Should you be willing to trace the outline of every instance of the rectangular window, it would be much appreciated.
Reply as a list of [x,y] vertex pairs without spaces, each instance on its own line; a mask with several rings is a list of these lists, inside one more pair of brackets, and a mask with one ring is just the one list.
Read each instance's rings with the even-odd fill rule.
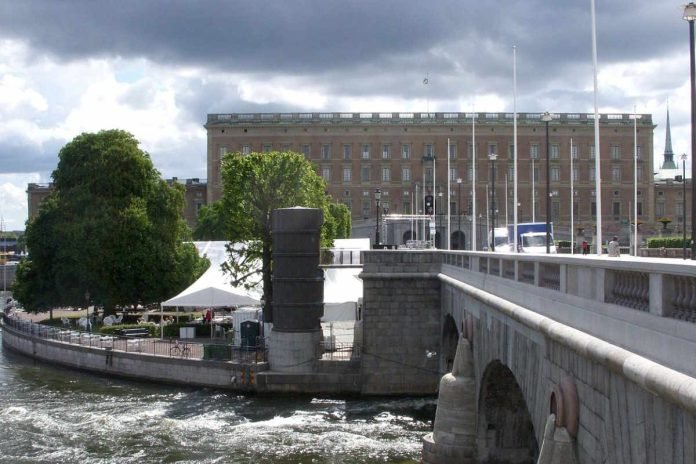
[[510,159],[514,159],[514,144],[509,144],[508,147],[508,158]]
[[391,157],[391,146],[388,144],[383,144],[382,147],[382,159],[390,159]]
[[322,170],[322,177],[325,181],[329,182],[331,179],[331,168],[329,167],[323,167]]
[[425,178],[426,182],[428,182],[432,181],[433,176],[433,172],[432,167],[427,167],[425,170]]
[[456,144],[454,144],[450,143],[449,148],[449,156],[450,160],[455,160],[457,156],[457,148]]
[[370,145],[368,144],[363,144],[362,147],[362,159],[366,160],[370,159]]
[[539,159],[539,146],[537,143],[533,143],[531,144],[530,145],[530,158],[535,160]]
[[409,182],[411,179],[411,171],[410,167],[406,166],[405,166],[403,167],[402,168],[402,181],[405,182]]
[[620,147],[617,145],[613,145],[610,147],[611,159],[615,161],[621,160],[620,159]]
[[560,155],[560,153],[559,146],[556,144],[554,144],[550,146],[550,159],[559,159]]
[[578,167],[574,166],[572,171],[573,179],[574,182],[577,182],[579,178],[579,172]]
[[590,215],[595,218],[597,213],[596,202],[593,202],[595,201],[591,202],[591,211]]
[[641,147],[639,144],[636,148],[636,159],[639,160],[641,159]]
[[489,155],[493,154],[497,155],[498,154],[497,149],[497,143],[493,142],[489,142],[488,147],[488,153]]
[[508,182],[514,182],[514,166],[510,166],[508,169]]
[[467,179],[469,182],[473,182],[473,166],[469,166],[467,170]]
[[220,146],[219,149],[219,156],[220,158],[224,157],[227,152],[227,146]]
[[589,181],[591,182],[595,181],[595,169],[592,165],[592,167],[589,167],[588,174]]
[[533,169],[532,174],[533,172],[533,179],[535,183],[538,183],[539,181],[539,167],[537,166],[536,165]]
[[262,149],[262,150],[264,153],[268,153],[272,151],[272,144],[270,144],[266,143],[268,144],[263,144]]
[[284,143],[282,147],[282,148],[284,152],[291,151],[292,147],[292,144],[288,143]]
[[391,169],[388,167],[383,167],[382,170],[382,181],[385,182],[389,182],[391,179]]
[[552,166],[550,170],[550,180],[553,182],[559,182],[560,180],[560,167],[556,166]]
[[638,216],[642,216],[643,214],[642,202],[638,201],[640,202],[637,202],[637,212]]
[[322,160],[329,160],[330,158],[330,145],[328,144],[322,144],[321,149],[321,156]]
[[590,145],[589,148],[589,159],[593,160],[594,158],[595,160],[595,149],[594,145]]
[[571,155],[573,160],[577,160],[578,158],[578,152],[577,145],[571,145]]
[[621,204],[622,203],[614,201],[612,205],[612,212],[613,218],[614,220],[618,220],[620,219],[621,211]]
[[370,180],[370,167],[368,166],[362,166],[361,169],[361,181],[364,182],[369,182]]
[[681,202],[677,202],[676,207],[676,215],[678,219],[677,222],[681,223],[682,221],[683,223],[684,206],[683,202],[679,201]]
[[552,216],[552,221],[557,223],[560,219],[560,203],[561,202],[553,200],[551,204]]
[[302,152],[305,157],[305,158],[309,159],[311,155],[310,146],[309,144],[303,144],[302,147]]
[[474,147],[472,143],[468,143],[467,150],[467,155],[468,159],[472,159],[473,157],[473,153]]
[[664,217],[665,217],[665,203],[663,202],[658,202],[656,205],[656,216],[658,219]]
[[351,182],[352,178],[352,169],[347,167],[345,168],[343,168],[343,181],[346,182]]
[[346,160],[350,160],[351,158],[351,154],[352,148],[350,144],[344,144],[343,147],[343,159]]
[[429,144],[425,144],[424,151],[424,157],[429,158],[433,157],[433,146],[430,142]]
[[242,147],[242,153],[243,155],[247,155],[251,153],[251,146],[248,144],[244,144]]
[[638,182],[642,182],[643,178],[643,167],[641,166],[637,166],[636,173],[636,175]]
[[621,180],[621,167],[619,166],[612,166],[612,181],[616,182],[620,182]]
[[457,172],[456,168],[452,167],[450,167],[449,172],[449,180],[452,181],[456,182],[457,177]]
[[411,158],[410,157],[411,150],[410,149],[410,145],[406,144],[403,144],[401,147],[402,160],[403,159],[407,160]]

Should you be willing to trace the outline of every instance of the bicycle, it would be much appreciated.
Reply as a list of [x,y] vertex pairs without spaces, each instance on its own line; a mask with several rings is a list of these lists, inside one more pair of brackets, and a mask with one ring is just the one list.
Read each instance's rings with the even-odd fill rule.
[[170,349],[170,356],[177,357],[189,357],[190,353],[190,347],[186,344],[180,344],[177,340],[174,345]]

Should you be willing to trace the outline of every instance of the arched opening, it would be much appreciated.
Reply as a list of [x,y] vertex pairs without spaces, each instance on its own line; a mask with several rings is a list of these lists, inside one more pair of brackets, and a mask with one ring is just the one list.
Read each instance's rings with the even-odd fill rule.
[[462,231],[458,230],[452,233],[451,238],[451,248],[454,250],[462,250],[466,249],[466,239],[465,235]]
[[408,240],[414,240],[415,238],[414,232],[410,230],[408,230],[403,234],[402,239],[402,244],[406,244]]
[[487,463],[532,464],[536,462],[539,451],[530,415],[521,390],[511,370],[499,361],[495,361],[487,366],[483,375],[479,400],[479,408],[477,432],[479,445],[478,449],[480,462]]
[[440,359],[442,360],[444,372],[451,372],[456,352],[459,335],[454,318],[448,314],[445,318],[442,333],[442,355]]

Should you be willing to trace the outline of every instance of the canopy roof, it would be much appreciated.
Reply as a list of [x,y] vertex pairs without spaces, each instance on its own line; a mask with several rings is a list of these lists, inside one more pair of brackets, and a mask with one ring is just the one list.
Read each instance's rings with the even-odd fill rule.
[[195,282],[179,294],[160,305],[164,306],[201,307],[226,307],[246,305],[255,305],[260,303],[260,295],[252,291],[239,287],[234,287],[228,283],[228,277],[222,271],[220,266],[225,260],[225,246],[227,242],[217,241],[219,242],[194,242],[200,254],[207,257],[211,263],[209,269]]

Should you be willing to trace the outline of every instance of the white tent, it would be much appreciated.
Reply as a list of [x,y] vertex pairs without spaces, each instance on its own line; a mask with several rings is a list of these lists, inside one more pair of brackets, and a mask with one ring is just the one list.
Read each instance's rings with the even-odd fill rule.
[[359,276],[363,267],[329,267],[324,269],[324,316],[320,319],[324,322],[335,321],[348,321],[358,319],[357,309],[358,303],[358,299],[362,297],[363,291],[363,283]]
[[161,304],[162,307],[168,306],[197,307],[205,308],[253,305],[260,303],[260,295],[239,287],[234,287],[228,283],[228,277],[222,271],[220,266],[225,260],[225,242],[195,242],[200,254],[206,256],[211,263],[207,271],[193,284],[177,295]]

